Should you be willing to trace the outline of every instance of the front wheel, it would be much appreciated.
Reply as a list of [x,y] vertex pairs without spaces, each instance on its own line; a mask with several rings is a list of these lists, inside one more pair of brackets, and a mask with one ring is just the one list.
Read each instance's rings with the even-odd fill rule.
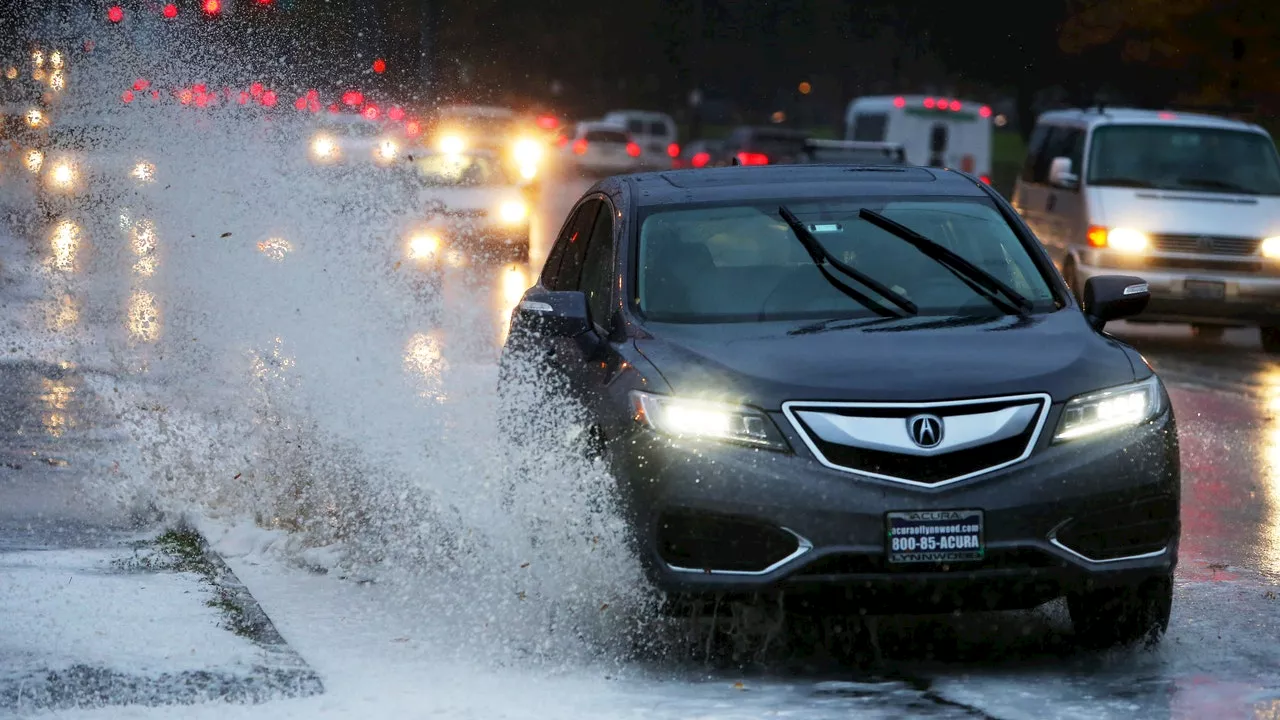
[[1280,327],[1274,326],[1265,326],[1260,328],[1260,335],[1261,343],[1265,352],[1269,354],[1280,354]]
[[1172,574],[1148,579],[1136,585],[1092,590],[1068,596],[1068,607],[1078,641],[1082,646],[1092,649],[1103,649],[1144,641],[1149,646],[1156,645],[1167,629],[1172,607]]

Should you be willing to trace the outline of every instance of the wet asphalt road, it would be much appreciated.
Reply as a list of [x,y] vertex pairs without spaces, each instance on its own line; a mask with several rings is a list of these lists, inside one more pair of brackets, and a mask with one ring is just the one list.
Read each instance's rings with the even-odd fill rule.
[[[854,713],[860,708],[899,708],[903,715],[942,717],[1025,717],[1029,708],[1045,707],[1045,716],[1280,718],[1280,423],[1280,359],[1263,355],[1254,331],[1232,331],[1219,343],[1196,342],[1185,328],[1118,324],[1111,331],[1140,349],[1167,380],[1179,420],[1184,468],[1183,533],[1173,621],[1166,641],[1156,652],[1081,653],[1073,647],[1064,611],[1053,605],[1028,613],[920,620],[884,619],[876,622],[881,658],[856,673],[825,662],[746,678],[780,692],[802,717],[805,709]],[[146,526],[147,518],[104,514],[101,507],[85,507],[78,482],[112,472],[100,449],[129,441],[112,423],[86,379],[98,372],[74,356],[36,360],[17,344],[0,357],[0,553],[42,548],[101,547]],[[537,268],[564,210],[586,183],[548,186],[534,224],[533,268]],[[532,267],[513,267],[491,277],[495,331],[532,273]],[[58,298],[18,297],[8,283],[0,286],[0,306],[7,313],[35,302],[57,305]],[[0,242],[10,242],[10,230],[3,229]]]

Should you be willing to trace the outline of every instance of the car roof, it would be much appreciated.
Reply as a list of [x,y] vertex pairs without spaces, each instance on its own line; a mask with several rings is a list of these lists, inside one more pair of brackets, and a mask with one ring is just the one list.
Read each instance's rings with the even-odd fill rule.
[[895,102],[898,98],[902,98],[905,106],[921,106],[927,98],[944,98],[950,101],[958,100],[962,105],[970,105],[975,107],[983,105],[980,101],[944,95],[907,94],[905,95],[889,95],[863,96],[855,98],[849,105],[859,107],[865,106],[875,108],[883,107],[887,109],[895,108]]
[[614,122],[602,120],[593,120],[589,121],[578,122],[577,127],[582,130],[601,130],[616,131],[626,133],[627,129],[624,125]]
[[1048,111],[1039,116],[1037,123],[1066,124],[1090,127],[1109,124],[1157,124],[1239,130],[1266,133],[1261,127],[1250,123],[1207,114],[1130,108],[1090,108]]
[[851,196],[954,196],[987,197],[986,190],[972,177],[950,170],[910,166],[846,165],[808,164],[803,165],[743,166],[663,171],[627,175],[621,178],[632,187],[634,200],[641,207],[677,204],[689,204],[740,199],[747,201],[776,198],[793,198],[797,200]]

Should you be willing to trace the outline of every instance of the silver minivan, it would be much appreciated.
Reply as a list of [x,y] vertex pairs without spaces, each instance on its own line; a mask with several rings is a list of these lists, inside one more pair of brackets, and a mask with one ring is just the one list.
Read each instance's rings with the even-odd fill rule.
[[1255,125],[1213,116],[1129,109],[1097,109],[1047,112],[1038,118],[1011,202],[1055,259],[1069,285],[1079,294],[1090,276],[1123,272],[1139,275],[1149,282],[1151,298],[1147,311],[1130,322],[1190,323],[1196,336],[1214,340],[1228,327],[1259,327],[1264,350],[1280,354],[1280,157],[1268,132]]

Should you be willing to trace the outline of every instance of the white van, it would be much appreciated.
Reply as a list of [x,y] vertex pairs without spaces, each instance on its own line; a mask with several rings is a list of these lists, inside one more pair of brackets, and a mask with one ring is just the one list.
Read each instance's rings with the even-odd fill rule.
[[603,117],[602,122],[624,126],[629,137],[641,147],[639,164],[642,169],[669,169],[680,154],[677,129],[674,119],[670,115],[659,112],[632,110],[619,110],[609,112]]
[[1269,134],[1256,125],[1205,115],[1111,108],[1049,112],[1039,116],[1011,202],[1057,262],[1069,284],[1079,296],[1090,276],[1128,271],[1146,278],[1152,296],[1146,312],[1129,321],[1189,323],[1198,337],[1214,340],[1229,326],[1259,326],[1265,351],[1280,354],[1280,157]]
[[985,182],[990,183],[992,156],[992,112],[990,107],[974,101],[934,96],[908,95],[904,96],[869,96],[857,98],[848,105],[845,120],[845,140],[895,143],[904,146],[907,164],[957,169],[978,176]]

